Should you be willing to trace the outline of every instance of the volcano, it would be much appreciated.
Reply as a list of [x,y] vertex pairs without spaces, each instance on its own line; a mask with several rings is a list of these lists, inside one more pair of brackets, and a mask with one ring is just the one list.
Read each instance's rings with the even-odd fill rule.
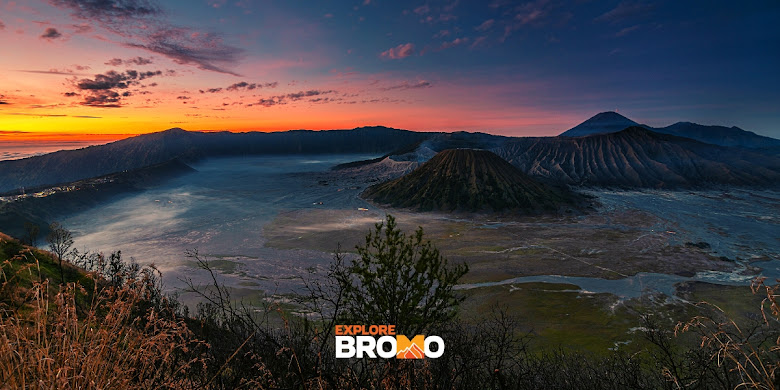
[[370,187],[361,195],[365,198],[395,207],[416,209],[420,211],[528,211],[551,211],[575,203],[576,195],[568,190],[552,187],[533,179],[492,152],[484,150],[464,149],[451,149],[442,151],[412,172],[400,178]]

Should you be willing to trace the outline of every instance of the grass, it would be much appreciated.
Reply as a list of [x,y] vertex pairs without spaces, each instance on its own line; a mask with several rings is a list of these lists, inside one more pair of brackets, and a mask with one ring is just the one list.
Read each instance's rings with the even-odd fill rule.
[[610,294],[580,294],[577,286],[566,284],[540,283],[519,283],[519,284],[484,287],[467,290],[467,298],[461,308],[461,313],[472,313],[475,320],[483,317],[496,304],[506,307],[509,314],[516,316],[521,326],[521,330],[531,332],[535,335],[532,344],[535,348],[550,349],[564,347],[604,354],[614,347],[615,341],[629,340],[634,337],[628,330],[639,325],[638,317],[624,306],[619,305],[612,311],[609,306],[616,304],[617,298]]
[[[209,264],[215,269],[225,274],[235,274],[239,269],[242,265],[240,262],[222,259],[212,259],[214,260],[209,260]],[[197,263],[193,261],[189,261],[190,268],[197,268]]]
[[59,268],[49,253],[22,245],[7,236],[0,236],[0,259],[3,267],[0,283],[0,388],[161,388],[180,389],[199,388],[201,384],[190,375],[205,368],[205,361],[200,354],[191,352],[207,347],[195,338],[182,320],[153,309],[144,310],[155,291],[146,278],[134,279],[119,287],[109,286],[102,278],[65,263],[65,284],[60,284]]

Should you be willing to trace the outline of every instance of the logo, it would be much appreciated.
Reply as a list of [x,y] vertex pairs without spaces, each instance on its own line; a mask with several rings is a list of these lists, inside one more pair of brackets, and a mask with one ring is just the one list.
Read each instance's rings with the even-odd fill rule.
[[443,339],[438,336],[432,336],[416,335],[410,339],[404,335],[396,335],[395,325],[337,325],[335,330],[336,352],[336,358],[383,358],[410,359],[437,358],[443,355],[445,347]]

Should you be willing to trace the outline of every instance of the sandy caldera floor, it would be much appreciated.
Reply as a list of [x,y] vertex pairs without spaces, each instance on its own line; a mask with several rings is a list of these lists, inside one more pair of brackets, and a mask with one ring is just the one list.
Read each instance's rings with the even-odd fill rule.
[[266,246],[282,249],[306,249],[332,253],[339,245],[344,252],[354,252],[355,245],[364,243],[366,234],[390,212],[395,217],[401,229],[409,234],[422,225],[426,235],[450,262],[467,262],[471,271],[462,279],[463,283],[498,281],[521,276],[552,275],[595,277],[607,279],[620,279],[641,272],[650,272],[690,276],[696,272],[706,270],[729,271],[734,269],[735,263],[712,255],[705,249],[680,243],[678,233],[675,228],[647,213],[636,211],[594,211],[586,215],[568,216],[517,216],[462,215],[375,209],[365,211],[341,209],[318,209],[314,208],[282,212],[262,229]]

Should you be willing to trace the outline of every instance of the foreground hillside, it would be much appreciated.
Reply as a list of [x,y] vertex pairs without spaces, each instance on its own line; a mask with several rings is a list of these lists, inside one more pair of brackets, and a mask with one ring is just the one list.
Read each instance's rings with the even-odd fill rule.
[[394,207],[411,208],[426,211],[434,210],[449,211],[500,211],[504,210],[525,211],[553,211],[565,206],[574,205],[574,194],[562,189],[556,189],[532,179],[498,156],[489,151],[469,149],[449,149],[441,152],[409,174],[398,179],[370,187],[361,195],[382,204],[388,204]]

